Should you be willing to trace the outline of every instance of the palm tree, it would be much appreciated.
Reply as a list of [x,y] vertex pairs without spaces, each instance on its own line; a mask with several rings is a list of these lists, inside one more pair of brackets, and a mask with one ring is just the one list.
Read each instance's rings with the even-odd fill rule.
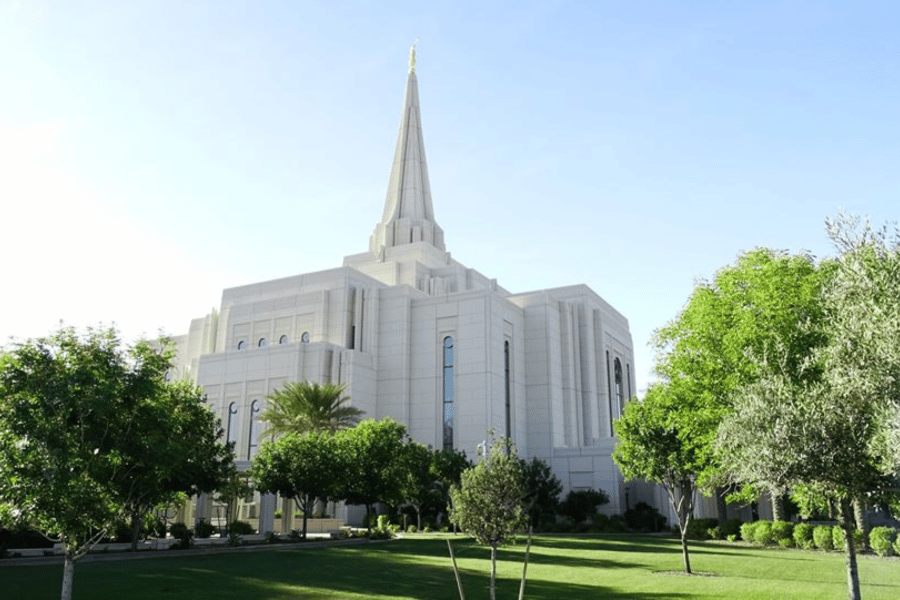
[[352,427],[358,423],[364,411],[345,404],[351,397],[343,395],[346,385],[310,383],[312,382],[287,382],[284,387],[268,395],[269,406],[260,414],[259,419],[267,424],[264,434],[278,435],[290,433],[301,434],[312,431],[333,433],[339,430]]

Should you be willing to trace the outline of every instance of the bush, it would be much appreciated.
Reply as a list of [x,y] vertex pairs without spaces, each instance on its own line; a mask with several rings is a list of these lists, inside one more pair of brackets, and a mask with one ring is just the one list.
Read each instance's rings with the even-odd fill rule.
[[208,538],[217,530],[211,523],[207,523],[204,519],[200,519],[195,526],[195,533],[197,538]]
[[727,539],[728,537],[733,535],[736,539],[740,535],[742,523],[743,523],[741,519],[727,519],[720,527],[722,536]]
[[896,535],[893,545],[894,553],[900,555],[900,535]]
[[887,527],[875,527],[870,531],[869,540],[870,547],[880,557],[889,556],[893,554],[892,542],[893,538],[896,533],[894,529]]
[[[794,547],[794,542],[793,537],[794,525],[793,523],[786,521],[776,521],[771,523],[771,531],[773,540],[783,547]],[[789,545],[785,546],[782,542],[782,540],[788,540]]]
[[738,535],[736,534],[728,534],[726,538],[727,540],[728,541],[733,543],[737,541],[738,539]]
[[376,527],[380,530],[387,530],[390,524],[390,520],[388,515],[377,515],[377,523]]
[[609,498],[606,493],[601,490],[578,490],[576,491],[570,491],[563,502],[559,506],[558,512],[562,515],[571,517],[577,523],[581,523],[597,512],[597,507],[609,503]]
[[265,535],[264,539],[266,544],[275,544],[280,542],[280,536],[273,531],[268,531]]
[[696,518],[689,521],[687,529],[687,537],[699,539],[708,539],[711,537],[708,530],[716,528],[718,524],[718,520],[714,518],[706,518],[698,519]]
[[54,543],[35,530],[28,528],[15,528],[13,529],[0,529],[0,547],[20,549],[39,548],[52,548]]
[[413,524],[408,526],[407,531],[410,533],[416,533],[417,531],[417,526]]
[[250,523],[238,520],[231,522],[229,530],[231,535],[250,535],[256,532],[252,525]]
[[832,526],[819,525],[814,527],[813,534],[813,540],[816,547],[820,550],[829,551],[834,549]]
[[788,536],[784,538],[778,538],[778,545],[784,548],[794,548],[794,540]]
[[634,507],[625,511],[624,518],[626,525],[632,530],[642,532],[657,532],[666,530],[666,518],[659,513],[657,509],[642,501],[637,503]]
[[745,541],[752,543],[754,541],[756,522],[748,522],[744,523],[740,526],[740,537]]
[[756,544],[769,545],[777,543],[777,541],[774,535],[772,527],[772,522],[763,520],[758,521],[754,530],[754,540]]
[[794,526],[793,537],[796,546],[803,549],[813,549],[814,547],[813,534],[814,526],[807,523],[801,523]]
[[185,525],[187,524],[180,522],[175,522],[170,528],[170,532],[173,538],[174,538],[178,541],[170,547],[173,549],[189,549],[193,542],[194,532]]

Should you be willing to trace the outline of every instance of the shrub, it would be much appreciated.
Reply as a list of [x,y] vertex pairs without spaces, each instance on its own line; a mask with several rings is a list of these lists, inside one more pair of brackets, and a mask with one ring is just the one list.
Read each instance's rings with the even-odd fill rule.
[[784,538],[778,538],[778,545],[784,548],[794,548],[794,540],[788,536]]
[[813,540],[816,547],[821,550],[828,551],[833,550],[834,548],[832,527],[825,525],[819,525],[814,527],[813,534]]
[[794,526],[793,537],[796,546],[803,549],[813,549],[814,547],[813,534],[814,526],[807,523],[801,523]]
[[214,533],[216,529],[211,523],[207,523],[204,519],[200,519],[195,526],[195,532],[197,538],[208,538]]
[[250,535],[255,533],[255,530],[251,524],[247,522],[236,520],[231,523],[229,530],[231,535]]
[[185,525],[187,524],[180,522],[175,522],[170,528],[170,532],[173,538],[174,538],[178,541],[170,547],[173,549],[189,549],[193,542],[194,532]]
[[565,499],[559,506],[558,510],[559,514],[571,517],[577,523],[583,522],[597,512],[597,506],[606,504],[610,501],[607,494],[601,490],[574,490],[569,492]]
[[268,531],[265,535],[264,539],[266,544],[275,544],[280,542],[280,536],[273,531]]
[[719,540],[723,538],[722,532],[720,526],[715,526],[715,527],[707,529],[707,536],[711,539]]
[[388,515],[377,515],[377,523],[376,527],[380,530],[387,530],[390,524],[390,519]]
[[[793,547],[794,543],[793,538],[794,524],[787,521],[776,521],[771,523],[771,531],[773,540],[780,545],[784,547]],[[782,544],[782,540],[788,540],[790,546],[785,546]]]
[[874,527],[870,532],[869,539],[869,543],[873,551],[879,556],[890,556],[893,554],[892,541],[896,531],[888,527]]
[[642,501],[637,503],[634,507],[625,511],[624,516],[625,522],[630,529],[641,532],[657,532],[666,530],[666,518],[659,513],[657,509]]
[[759,544],[768,545],[777,543],[776,539],[774,536],[772,528],[772,522],[763,520],[757,522],[754,532],[754,541]]
[[417,526],[413,524],[408,526],[407,531],[410,533],[416,533],[417,531]]
[[[228,540],[228,546],[235,547],[243,545],[244,543],[242,535],[239,534],[232,531],[229,535]],[[236,523],[240,521],[236,521]]]
[[755,534],[755,530],[756,522],[748,522],[744,523],[740,526],[740,536],[742,540],[752,543],[754,540]]
[[303,540],[301,531],[296,529],[292,529],[288,535],[288,540],[291,542],[300,542]]
[[727,519],[720,527],[722,536],[727,539],[728,537],[733,535],[737,538],[740,534],[742,523],[743,523],[741,519]]
[[716,518],[704,518],[702,519],[693,519],[688,523],[687,532],[687,536],[691,538],[702,539],[708,539],[710,537],[708,530],[715,528],[719,524]]
[[738,539],[738,535],[736,534],[728,534],[726,538],[727,540],[728,541],[733,543],[737,541]]
[[893,547],[894,553],[900,555],[900,535],[896,535],[895,539],[894,540]]

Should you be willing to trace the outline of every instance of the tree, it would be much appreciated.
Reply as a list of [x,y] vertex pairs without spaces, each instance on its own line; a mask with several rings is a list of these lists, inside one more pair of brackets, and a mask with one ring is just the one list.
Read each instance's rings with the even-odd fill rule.
[[[165,402],[168,393],[179,397],[187,414],[194,415],[194,400],[180,398],[181,390],[165,385],[164,375],[170,365],[171,353],[143,341],[124,349],[114,329],[90,329],[83,336],[65,327],[50,336],[17,344],[0,358],[0,518],[29,524],[63,545],[65,557],[61,597],[70,600],[75,562],[102,538],[127,508],[141,506],[142,497],[153,496],[170,484],[153,481],[154,466],[160,479],[165,479],[169,467],[137,457],[134,436],[156,436],[155,424],[141,421],[157,402]],[[204,416],[200,430],[213,424]],[[208,441],[205,429],[201,438]]]
[[260,414],[260,420],[268,424],[263,433],[275,436],[290,433],[302,434],[311,431],[326,431],[331,433],[357,425],[365,411],[346,405],[351,397],[343,395],[346,385],[341,385],[304,382],[287,382],[283,388],[275,391],[266,397],[270,405]]
[[422,529],[422,510],[428,505],[434,503],[441,493],[433,468],[434,452],[422,444],[415,442],[406,443],[403,459],[404,463],[404,471],[402,480],[402,494],[403,502],[412,507],[416,511],[418,531]]
[[450,492],[453,486],[461,483],[462,473],[474,466],[463,451],[455,449],[445,449],[441,448],[433,451],[431,468],[436,492],[435,505],[437,512],[437,516],[447,512],[451,499]]
[[559,510],[560,514],[570,517],[577,523],[582,523],[597,512],[597,506],[609,503],[609,498],[607,494],[601,490],[592,490],[571,490],[567,495],[564,501],[559,504]]
[[315,502],[319,498],[326,498],[334,495],[335,485],[335,473],[339,471],[338,445],[332,435],[324,432],[309,432],[302,435],[289,434],[280,438],[276,441],[263,443],[253,461],[251,475],[259,492],[277,493],[286,498],[293,498],[297,507],[303,514],[302,538],[306,539],[308,517],[312,514]]
[[488,456],[474,467],[463,472],[460,485],[451,487],[452,506],[450,510],[450,518],[466,533],[472,536],[480,543],[491,547],[490,599],[495,599],[496,555],[497,547],[506,544],[511,537],[527,524],[525,508],[526,488],[522,469],[515,447],[507,437],[500,437],[495,440]]
[[125,499],[125,513],[131,519],[132,535],[132,548],[136,549],[141,527],[146,516],[158,506],[171,504],[178,496],[212,492],[224,484],[234,469],[232,447],[221,442],[223,432],[217,419],[205,404],[201,390],[186,382],[164,383],[158,395],[132,404],[129,408],[133,413],[129,423],[130,435],[126,435],[118,449],[123,456],[122,475],[118,482],[121,487],[119,494]]
[[344,457],[342,473],[344,477],[336,494],[350,504],[365,505],[369,531],[371,531],[372,509],[376,503],[383,502],[396,505],[403,501],[402,494],[404,471],[403,454],[407,434],[404,426],[389,418],[377,421],[370,419],[360,422],[356,427],[338,432],[335,437],[338,445],[340,455]]
[[554,520],[556,511],[559,504],[559,496],[562,491],[562,486],[559,480],[552,472],[547,463],[535,457],[530,462],[524,459],[520,461],[525,483],[526,495],[525,499],[530,525],[536,529],[549,520]]
[[711,467],[712,455],[708,450],[710,433],[718,422],[718,413],[675,383],[662,382],[651,386],[642,400],[628,403],[621,417],[614,423],[619,442],[612,456],[626,479],[641,479],[663,485],[678,520],[685,573],[691,573],[690,559],[687,541],[688,525],[693,514],[694,500],[699,475]]
[[[809,256],[759,248],[740,255],[735,263],[719,270],[711,281],[699,280],[685,307],[674,320],[655,332],[653,342],[657,351],[655,369],[663,381],[676,383],[681,394],[692,399],[690,406],[703,410],[706,432],[697,430],[698,422],[693,427],[707,443],[702,450],[709,455],[703,461],[703,470],[697,473],[697,481],[707,490],[730,483],[730,478],[715,458],[713,446],[716,429],[722,418],[731,411],[736,392],[763,376],[767,365],[782,363],[791,377],[817,377],[816,370],[802,368],[814,349],[823,345],[827,339],[820,326],[825,314],[821,299],[821,288],[829,279],[833,266],[827,262],[819,265]],[[775,520],[783,518],[780,502],[774,501],[773,508]],[[786,490],[779,488],[770,490],[773,499],[779,499]],[[717,498],[725,494],[720,487]],[[724,518],[724,504],[719,510]]]

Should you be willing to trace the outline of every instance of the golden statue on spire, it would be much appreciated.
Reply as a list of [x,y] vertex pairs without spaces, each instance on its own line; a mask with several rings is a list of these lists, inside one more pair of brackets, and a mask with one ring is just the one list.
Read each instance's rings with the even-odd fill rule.
[[415,73],[416,55],[416,46],[420,38],[417,36],[416,40],[411,46],[409,52],[409,73]]

